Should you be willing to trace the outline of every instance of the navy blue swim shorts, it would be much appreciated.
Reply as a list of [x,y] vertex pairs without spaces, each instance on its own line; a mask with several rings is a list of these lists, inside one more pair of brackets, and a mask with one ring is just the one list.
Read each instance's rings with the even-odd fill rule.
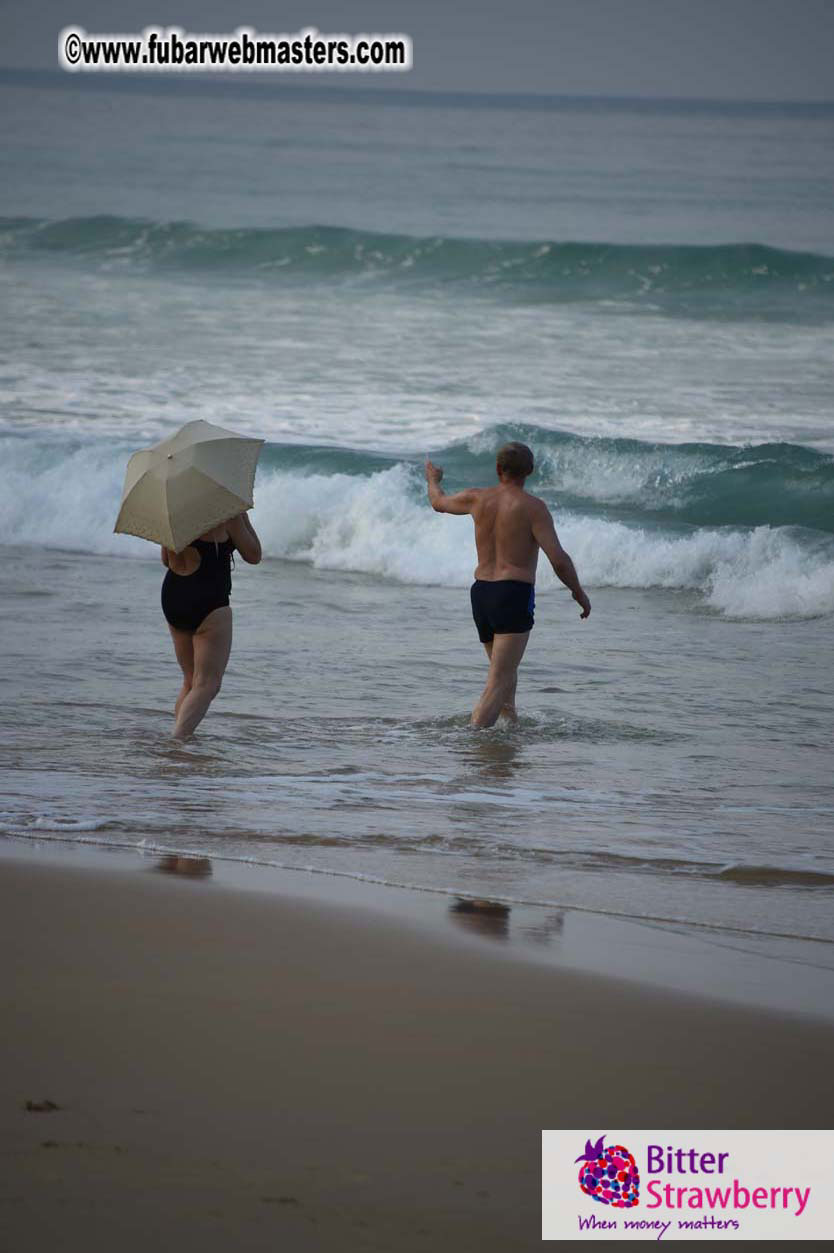
[[534,624],[535,592],[534,585],[519,580],[476,580],[470,590],[470,594],[473,616],[480,640],[483,644],[492,641],[495,635],[521,633],[531,630]]

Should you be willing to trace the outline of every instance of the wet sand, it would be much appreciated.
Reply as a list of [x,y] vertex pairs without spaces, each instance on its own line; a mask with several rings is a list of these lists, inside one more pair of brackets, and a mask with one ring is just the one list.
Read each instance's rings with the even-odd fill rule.
[[[339,903],[269,892],[239,890],[209,878],[154,874],[113,856],[113,868],[64,863],[40,854],[0,860],[0,914],[5,967],[1,1077],[4,1163],[0,1205],[0,1245],[14,1251],[175,1248],[183,1242],[205,1250],[452,1250],[533,1249],[540,1244],[540,1133],[542,1128],[830,1127],[833,1027],[806,1015],[766,1013],[543,965],[443,934]],[[58,1109],[26,1110],[26,1102],[53,1102]]]

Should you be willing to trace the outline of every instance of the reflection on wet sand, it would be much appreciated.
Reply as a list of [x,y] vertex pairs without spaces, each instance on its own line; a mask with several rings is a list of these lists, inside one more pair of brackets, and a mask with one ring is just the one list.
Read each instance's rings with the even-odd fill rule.
[[[505,903],[482,898],[458,898],[449,908],[449,915],[455,923],[490,939],[510,940],[510,920],[511,907]],[[562,934],[564,926],[564,916],[562,912],[554,911],[541,916],[534,922],[518,920],[513,932],[514,938],[528,944],[547,945]],[[522,920],[525,916],[530,911],[523,911]]]
[[450,915],[455,922],[471,931],[474,931],[488,938],[506,940],[509,935],[509,923],[510,907],[503,903],[480,899],[459,898],[450,907]]
[[528,941],[543,945],[550,944],[554,937],[561,936],[564,928],[564,914],[557,912],[549,914],[541,921],[533,925],[524,926],[523,935]]
[[204,856],[197,857],[174,854],[167,854],[155,863],[154,869],[160,872],[184,877],[192,879],[204,879],[212,876],[212,867],[211,860]]

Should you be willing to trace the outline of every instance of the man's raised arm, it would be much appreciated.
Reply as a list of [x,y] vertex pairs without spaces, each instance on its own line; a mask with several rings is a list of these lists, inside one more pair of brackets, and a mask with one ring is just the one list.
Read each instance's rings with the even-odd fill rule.
[[444,471],[427,459],[425,467],[429,501],[435,511],[461,515],[470,514],[479,489],[467,489],[451,495],[444,493],[440,486]]
[[590,600],[581,585],[571,557],[562,547],[557,535],[551,514],[544,502],[537,499],[533,507],[531,520],[533,535],[540,548],[544,552],[557,576],[571,591],[574,599],[582,609],[581,618],[587,618],[591,610]]

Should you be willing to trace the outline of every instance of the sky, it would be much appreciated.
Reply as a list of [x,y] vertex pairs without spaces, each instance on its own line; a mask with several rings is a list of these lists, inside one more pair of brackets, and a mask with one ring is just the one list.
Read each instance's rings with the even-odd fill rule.
[[324,33],[406,32],[414,41],[414,69],[405,74],[317,74],[281,77],[281,82],[454,91],[772,100],[829,100],[834,98],[834,0],[355,0],[125,0],[0,0],[0,67],[57,69],[57,34],[64,25],[79,25],[90,33],[136,32],[148,25],[176,25],[195,33],[224,33],[244,23],[263,33],[290,34],[312,25]]

